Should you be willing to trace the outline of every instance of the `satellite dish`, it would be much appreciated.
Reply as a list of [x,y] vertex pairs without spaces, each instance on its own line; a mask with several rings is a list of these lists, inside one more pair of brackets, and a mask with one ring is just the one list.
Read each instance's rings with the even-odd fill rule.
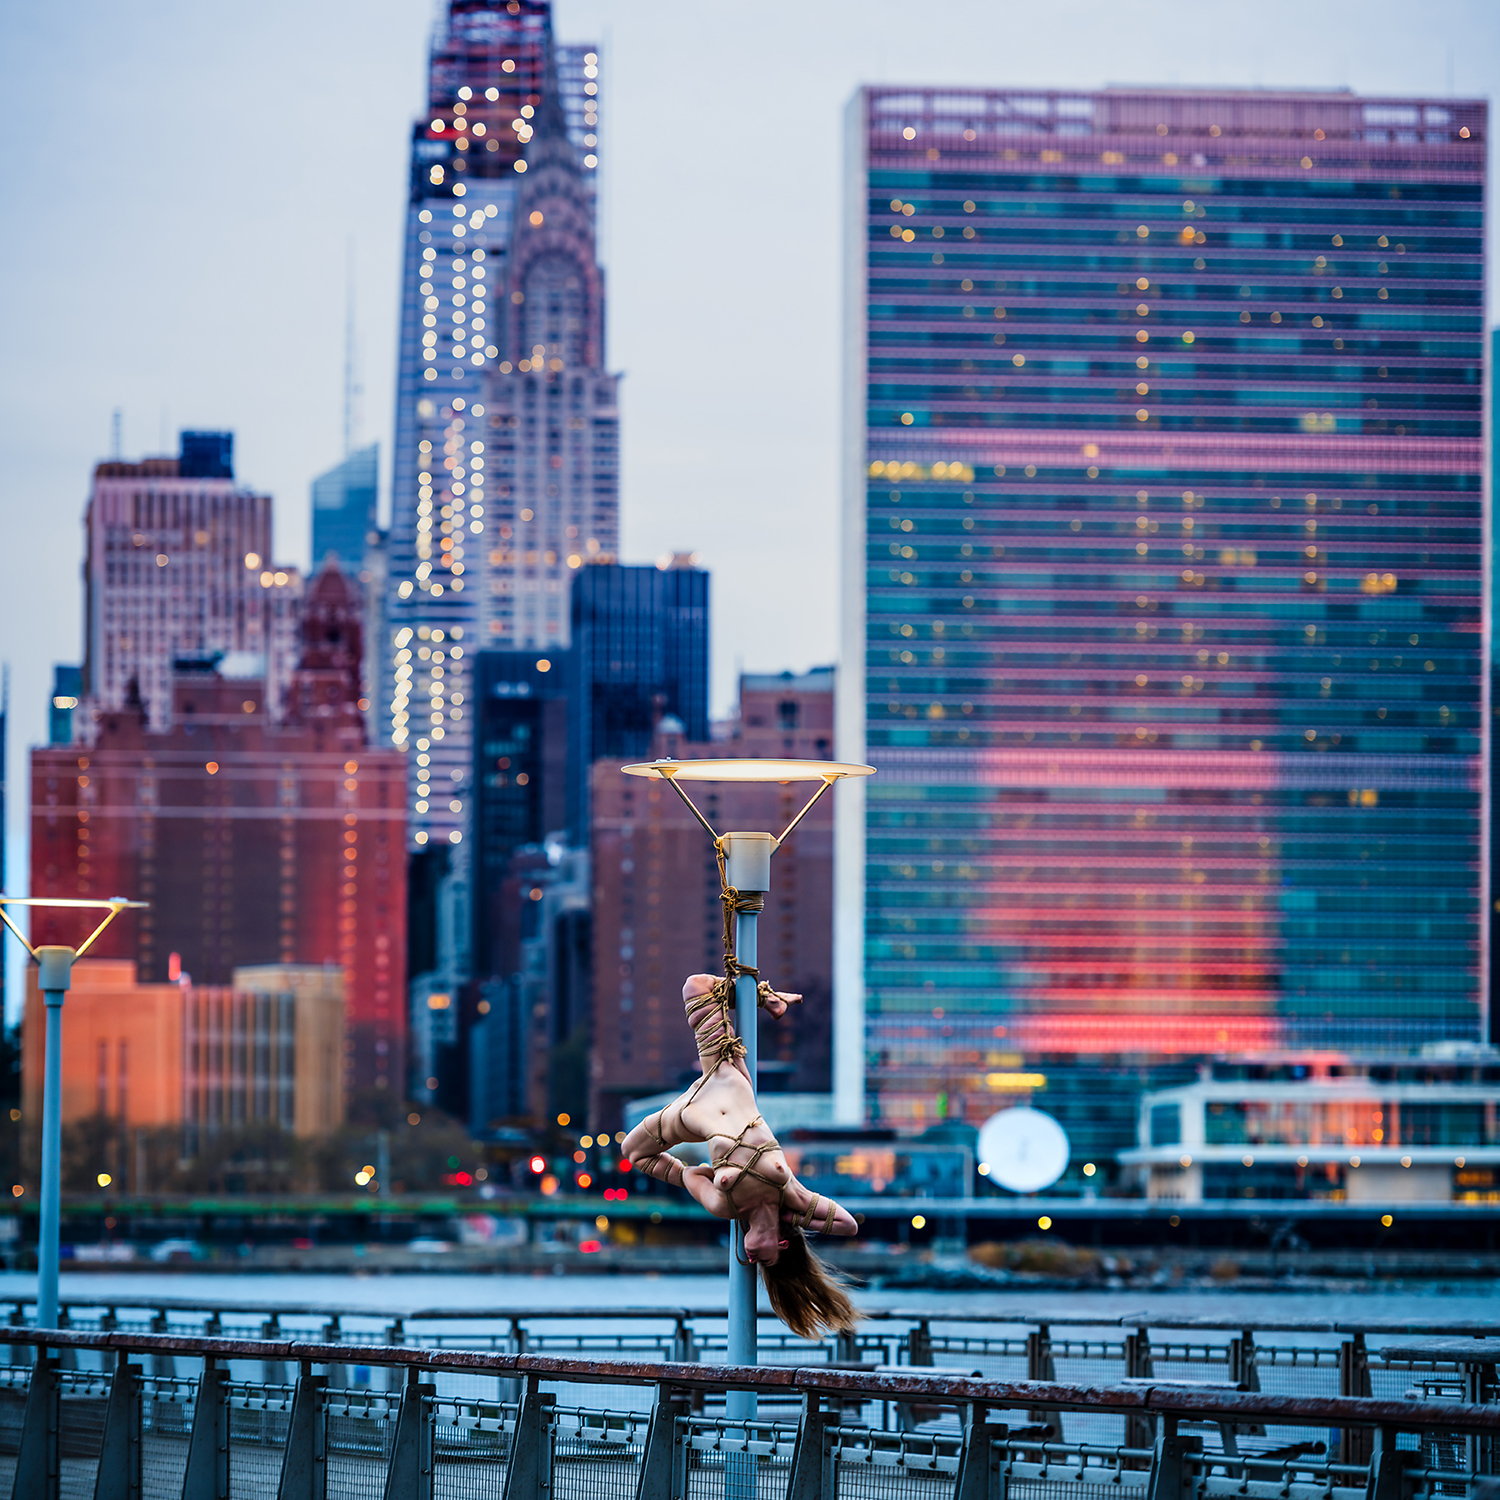
[[1050,1186],[1063,1174],[1069,1161],[1070,1147],[1067,1135],[1056,1119],[1047,1113],[1026,1106],[1015,1106],[996,1113],[980,1127],[977,1146],[979,1161],[989,1167],[989,1179],[1016,1193],[1033,1193]]

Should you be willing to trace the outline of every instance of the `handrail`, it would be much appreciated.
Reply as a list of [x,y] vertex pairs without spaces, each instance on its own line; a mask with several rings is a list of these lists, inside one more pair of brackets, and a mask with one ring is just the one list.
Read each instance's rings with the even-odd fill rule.
[[1154,1384],[1086,1387],[1043,1381],[999,1381],[976,1377],[837,1370],[824,1366],[799,1367],[715,1365],[675,1362],[613,1361],[400,1346],[357,1346],[321,1342],[0,1327],[0,1344],[134,1354],[171,1354],[219,1361],[236,1359],[293,1362],[304,1365],[382,1365],[407,1369],[545,1379],[577,1383],[663,1385],[692,1390],[724,1389],[865,1396],[871,1399],[933,1401],[981,1407],[1155,1415],[1178,1420],[1262,1422],[1500,1434],[1500,1406],[1333,1396],[1288,1396]]
[[[1442,1321],[1404,1318],[1391,1320],[1299,1319],[1209,1316],[1169,1317],[1142,1308],[1122,1313],[1078,1314],[1016,1309],[990,1312],[946,1312],[928,1308],[873,1309],[864,1315],[869,1325],[896,1322],[1068,1327],[1133,1328],[1144,1326],[1161,1330],[1277,1332],[1452,1337],[1500,1337],[1500,1320]],[[564,1320],[581,1316],[579,1309],[541,1309],[534,1307],[359,1307],[346,1304],[238,1302],[125,1294],[61,1299],[63,1309],[129,1308],[242,1315],[249,1317],[344,1317],[386,1321],[513,1321]],[[610,1308],[598,1314],[613,1320],[725,1320],[725,1309],[664,1306]],[[34,1296],[0,1296],[0,1309],[34,1307]]]

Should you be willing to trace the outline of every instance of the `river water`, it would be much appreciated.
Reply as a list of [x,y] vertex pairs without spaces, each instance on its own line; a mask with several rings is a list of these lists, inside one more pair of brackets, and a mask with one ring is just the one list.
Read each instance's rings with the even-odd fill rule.
[[[377,1275],[305,1273],[117,1272],[64,1272],[61,1281],[61,1298],[147,1306],[156,1298],[187,1299],[209,1305],[283,1307],[311,1304],[389,1316],[421,1308],[465,1309],[482,1318],[488,1310],[525,1310],[532,1314],[598,1312],[619,1308],[688,1308],[708,1313],[725,1306],[724,1276],[617,1274],[474,1275],[421,1273]],[[1138,1313],[1144,1321],[1208,1317],[1233,1319],[1251,1327],[1270,1320],[1342,1320],[1370,1323],[1418,1319],[1435,1323],[1500,1320],[1500,1282],[1370,1282],[1346,1289],[1280,1287],[1273,1291],[1206,1288],[1133,1290],[858,1291],[856,1300],[864,1310],[907,1309],[958,1317],[1014,1312],[1023,1319],[1097,1314],[1107,1321]],[[33,1295],[36,1278],[24,1273],[0,1273],[0,1298]]]

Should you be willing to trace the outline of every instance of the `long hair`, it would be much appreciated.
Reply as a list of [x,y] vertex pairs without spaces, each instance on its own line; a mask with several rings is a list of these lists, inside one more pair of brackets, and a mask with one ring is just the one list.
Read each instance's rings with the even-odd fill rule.
[[814,1340],[827,1332],[839,1333],[851,1331],[862,1318],[844,1290],[846,1284],[810,1248],[801,1228],[784,1223],[783,1230],[789,1243],[774,1264],[761,1262],[763,1280],[773,1311],[793,1332],[802,1337]]

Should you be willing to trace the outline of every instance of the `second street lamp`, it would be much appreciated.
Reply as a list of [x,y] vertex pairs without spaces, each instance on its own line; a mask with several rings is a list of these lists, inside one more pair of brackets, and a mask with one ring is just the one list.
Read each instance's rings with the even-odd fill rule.
[[[57,1328],[60,1239],[62,1074],[62,1010],[75,960],[83,956],[123,910],[144,908],[148,904],[116,897],[107,900],[0,897],[0,920],[22,943],[38,966],[38,983],[45,1009],[44,1080],[39,1194],[37,1327]],[[12,920],[8,908],[17,906],[94,911],[104,913],[86,939],[76,948],[63,945],[33,945]]]

